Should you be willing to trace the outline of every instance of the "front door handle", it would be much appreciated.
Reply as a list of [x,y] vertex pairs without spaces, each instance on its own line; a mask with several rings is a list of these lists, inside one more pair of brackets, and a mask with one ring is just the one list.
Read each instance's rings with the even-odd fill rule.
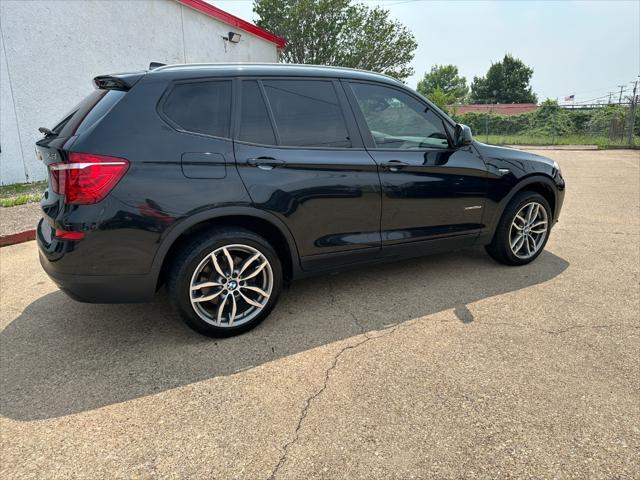
[[285,165],[286,161],[280,159],[276,159],[272,157],[259,157],[255,158],[251,158],[247,159],[247,164],[251,166],[257,167],[263,170],[271,170],[274,168]]
[[385,169],[391,172],[397,172],[401,169],[410,165],[406,162],[398,160],[389,160],[389,161],[382,163],[381,166]]

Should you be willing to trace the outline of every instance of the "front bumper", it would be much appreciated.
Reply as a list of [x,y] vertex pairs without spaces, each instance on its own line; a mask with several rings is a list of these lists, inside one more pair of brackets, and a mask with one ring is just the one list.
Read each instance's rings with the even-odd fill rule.
[[555,180],[556,186],[556,196],[554,212],[553,219],[553,224],[557,223],[563,206],[565,195],[565,189],[566,185],[563,177],[558,173]]

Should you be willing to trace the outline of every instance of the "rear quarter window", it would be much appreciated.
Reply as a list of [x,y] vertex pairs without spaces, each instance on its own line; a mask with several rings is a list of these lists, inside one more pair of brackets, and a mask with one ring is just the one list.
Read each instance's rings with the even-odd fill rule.
[[63,118],[51,131],[60,137],[68,137],[86,131],[105,115],[126,93],[125,91],[107,90],[101,90],[99,89],[94,91],[86,97],[68,113]]
[[162,106],[162,112],[175,126],[186,131],[227,138],[230,136],[231,111],[231,81],[209,81],[205,82],[195,82],[176,84],[171,90]]

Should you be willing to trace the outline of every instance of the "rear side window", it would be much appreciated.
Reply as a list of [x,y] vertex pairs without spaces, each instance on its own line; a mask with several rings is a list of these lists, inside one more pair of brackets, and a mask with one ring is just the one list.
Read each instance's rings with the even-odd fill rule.
[[239,139],[248,142],[269,145],[276,145],[275,137],[266,106],[257,81],[242,81],[241,117]]
[[305,147],[338,147],[347,148],[352,146],[338,99],[332,82],[319,80],[271,80],[262,82],[273,114],[281,145]]
[[51,131],[60,137],[68,137],[73,135],[82,133],[92,126],[110,110],[127,92],[122,91],[97,89],[93,91],[69,112],[63,118]]
[[163,112],[169,119],[182,129],[187,131],[228,138],[230,129],[231,111],[231,81],[210,81],[179,84],[172,89],[163,106]]

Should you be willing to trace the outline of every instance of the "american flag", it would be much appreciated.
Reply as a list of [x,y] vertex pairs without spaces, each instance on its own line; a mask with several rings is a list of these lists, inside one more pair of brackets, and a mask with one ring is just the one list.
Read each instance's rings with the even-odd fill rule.
[[572,95],[566,96],[564,97],[564,101],[573,101],[575,99],[575,95],[573,93]]

